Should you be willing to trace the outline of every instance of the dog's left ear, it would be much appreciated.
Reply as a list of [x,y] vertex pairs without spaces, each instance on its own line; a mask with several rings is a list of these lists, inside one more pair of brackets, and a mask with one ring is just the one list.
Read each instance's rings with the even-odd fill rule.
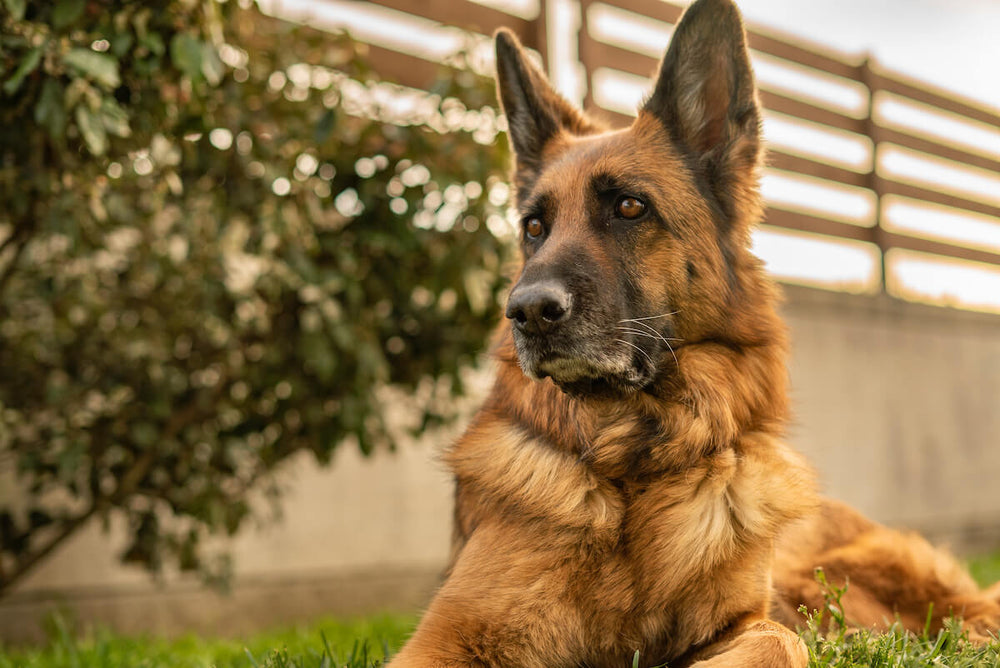
[[664,123],[679,146],[703,168],[720,203],[733,221],[751,213],[741,205],[756,201],[756,169],[761,152],[760,129],[761,116],[747,50],[744,26],[739,11],[731,0],[697,0],[685,12],[675,30],[662,64],[653,93],[640,111],[655,115]]
[[580,111],[555,91],[544,74],[530,61],[514,33],[502,27],[495,35],[498,96],[507,119],[511,145],[516,157],[516,179],[519,195],[523,195],[537,176],[540,169],[543,151],[547,143],[562,130],[579,135],[591,133],[599,129]]

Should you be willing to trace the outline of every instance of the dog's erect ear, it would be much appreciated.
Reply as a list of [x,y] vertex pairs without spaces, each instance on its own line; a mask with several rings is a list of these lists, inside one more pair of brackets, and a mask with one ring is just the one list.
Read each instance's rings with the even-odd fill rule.
[[555,91],[546,78],[529,60],[517,38],[511,31],[501,28],[495,34],[498,95],[508,122],[510,141],[517,160],[517,181],[520,186],[530,184],[539,170],[542,152],[547,142],[563,129],[575,134],[588,134],[598,129],[578,110]]
[[744,27],[738,10],[731,0],[697,0],[685,12],[675,30],[663,61],[653,93],[641,110],[655,115],[665,124],[680,147],[702,165],[720,201],[731,216],[739,214],[739,201],[744,198],[743,186],[755,187],[756,179],[754,172],[760,153],[760,113],[753,76],[748,57]]

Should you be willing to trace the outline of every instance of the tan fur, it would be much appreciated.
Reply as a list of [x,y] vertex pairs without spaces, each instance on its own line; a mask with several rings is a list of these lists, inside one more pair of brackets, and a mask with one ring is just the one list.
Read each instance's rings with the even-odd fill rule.
[[929,619],[932,632],[940,629],[945,619],[953,615],[960,617],[973,640],[986,641],[1000,629],[1000,601],[993,592],[997,585],[983,593],[962,566],[948,553],[931,545],[919,535],[892,530],[868,520],[846,505],[826,499],[819,513],[790,526],[778,544],[774,571],[776,596],[773,608],[774,617],[791,626],[802,623],[796,608],[804,604],[810,609],[822,609],[825,595],[815,577],[815,568],[821,567],[832,587],[848,586],[842,602],[848,622],[859,627],[885,629],[898,619],[908,630],[922,632]]
[[[625,667],[637,650],[646,665],[802,667],[807,663],[805,648],[792,629],[803,621],[796,608],[824,604],[813,570],[822,565],[834,585],[851,579],[844,603],[848,617],[861,625],[882,627],[897,615],[910,629],[922,629],[929,602],[934,601],[934,628],[951,612],[962,614],[976,639],[1000,623],[1000,588],[981,593],[955,561],[914,535],[895,533],[816,495],[813,471],[781,439],[787,412],[786,331],[776,311],[777,290],[748,248],[749,231],[761,215],[759,115],[739,14],[728,0],[698,0],[677,28],[652,96],[629,129],[606,131],[556,95],[508,33],[497,34],[499,89],[511,126],[518,204],[523,217],[545,217],[544,240],[522,239],[526,257],[517,284],[576,280],[573,327],[559,333],[570,351],[545,369],[558,379],[537,380],[526,333],[502,325],[495,341],[497,376],[493,391],[462,437],[443,456],[457,483],[453,555],[447,576],[412,638],[390,664],[396,668],[420,666]],[[641,190],[656,218],[636,225],[609,217],[597,183],[609,178]],[[646,360],[652,369],[639,386],[607,393],[574,389],[580,373],[626,378]],[[639,344],[668,332],[674,345],[643,349]],[[641,306],[653,320],[620,315]]]

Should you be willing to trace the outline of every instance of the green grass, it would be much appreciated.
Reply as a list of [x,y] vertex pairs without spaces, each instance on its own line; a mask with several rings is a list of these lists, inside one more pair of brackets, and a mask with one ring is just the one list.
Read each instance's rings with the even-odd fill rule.
[[920,635],[913,635],[895,624],[888,632],[878,633],[849,629],[842,613],[841,598],[847,587],[840,589],[828,586],[822,571],[817,571],[817,578],[826,588],[826,604],[823,610],[808,613],[806,627],[800,634],[809,650],[809,668],[911,668],[941,666],[952,668],[1000,668],[1000,643],[997,639],[986,645],[970,643],[957,620],[947,620],[943,629],[932,634],[929,629],[931,610],[928,610],[928,625]]
[[[204,638],[191,634],[174,639],[145,636],[125,636],[101,630],[77,639],[64,618],[55,616],[51,621],[48,642],[38,648],[10,649],[0,646],[0,668],[378,668],[386,656],[399,648],[418,620],[414,615],[381,615],[351,620],[324,619],[310,625],[274,630],[241,639]],[[1000,640],[985,646],[969,643],[956,623],[937,633],[910,634],[897,627],[881,634],[848,631],[839,610],[840,591],[830,589],[825,609],[811,614],[801,634],[810,652],[810,668],[909,668],[946,666],[950,668],[1000,668]],[[980,583],[986,585],[1000,579],[1000,553],[970,561],[970,570]],[[635,668],[646,665],[636,656]]]
[[972,575],[982,587],[989,586],[996,582],[1000,581],[1000,551],[992,554],[986,555],[969,561],[968,566]]
[[127,636],[100,630],[77,639],[70,633],[65,618],[57,616],[50,620],[49,641],[41,647],[26,649],[7,649],[0,645],[0,668],[210,668],[332,668],[336,667],[363,668],[381,665],[385,655],[399,648],[418,620],[414,615],[379,615],[358,619],[324,619],[305,627],[293,627],[262,632],[249,638],[235,639],[204,638],[191,634],[172,639],[149,636]]
[[963,635],[957,623],[952,623],[938,633],[915,636],[897,628],[881,634],[861,632],[846,636],[839,630],[824,634],[816,634],[813,628],[802,633],[810,654],[809,668],[853,668],[946,666],[956,668],[1000,667],[1000,643],[996,642],[986,646],[970,643]]

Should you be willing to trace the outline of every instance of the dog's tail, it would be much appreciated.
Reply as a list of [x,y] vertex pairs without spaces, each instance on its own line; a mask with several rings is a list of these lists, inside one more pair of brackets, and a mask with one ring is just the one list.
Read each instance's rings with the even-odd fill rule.
[[1000,634],[1000,581],[983,591],[976,600],[968,601],[965,606],[963,618],[963,628],[968,632],[970,640],[983,643],[995,641]]
[[1000,580],[991,586],[984,590],[984,594],[987,598],[992,600],[996,602],[1000,605]]

